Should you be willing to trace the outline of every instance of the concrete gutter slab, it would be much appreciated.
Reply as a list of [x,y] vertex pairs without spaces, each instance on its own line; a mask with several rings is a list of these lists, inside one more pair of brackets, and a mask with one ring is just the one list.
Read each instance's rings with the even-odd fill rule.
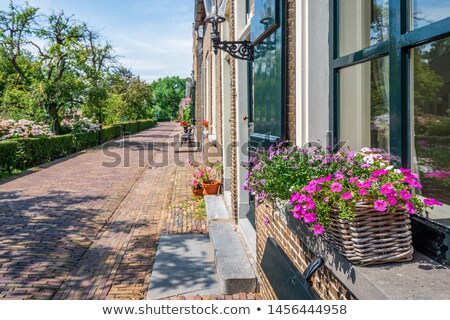
[[255,273],[238,237],[231,224],[226,222],[210,222],[209,229],[211,240],[213,245],[217,272],[220,288],[223,294],[233,294],[243,292],[256,292],[257,281]]
[[203,197],[205,198],[206,211],[207,213],[207,218],[209,221],[214,220],[226,220],[230,219],[225,203],[223,199],[220,195],[211,195]]
[[147,295],[147,299],[152,300],[165,298],[179,295],[214,294],[219,294],[220,292],[214,267],[213,256],[211,252],[211,246],[209,237],[204,235],[195,235],[188,234],[184,235],[165,235],[161,236],[150,281],[150,286]]

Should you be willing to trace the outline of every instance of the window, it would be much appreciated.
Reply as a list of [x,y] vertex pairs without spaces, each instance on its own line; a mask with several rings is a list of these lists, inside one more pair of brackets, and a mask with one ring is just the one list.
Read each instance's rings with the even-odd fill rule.
[[[450,37],[439,40],[414,48],[412,52],[412,61],[413,97],[414,101],[413,118],[414,137],[413,142],[413,162],[414,170],[419,174],[423,187],[422,194],[427,197],[432,197],[450,206]],[[449,207],[436,211],[432,219],[447,227],[450,227],[450,211]]]
[[412,0],[411,3],[411,8],[413,20],[413,24],[411,27],[415,29],[438,21],[444,19],[450,15],[450,0]]
[[355,150],[368,146],[382,149],[389,153],[389,75],[388,65],[389,61],[386,56],[378,59],[341,69],[339,73],[340,79],[340,93],[339,91],[341,109],[339,114],[340,134],[340,139],[345,140],[350,147]]
[[340,55],[345,55],[384,41],[388,39],[389,14],[388,5],[388,0],[339,0],[339,33]]
[[[450,0],[333,0],[331,7],[332,21],[330,35],[331,61],[330,65],[331,123],[335,144],[344,139],[354,149],[366,146],[384,149],[401,162],[401,167],[409,167],[419,174],[423,186],[422,195],[435,197],[446,205],[432,213],[430,222],[419,218],[414,218],[414,228],[423,228],[427,232],[416,232],[415,242],[417,247],[422,248],[430,255],[450,262],[450,254],[439,252],[450,243]],[[433,236],[428,230],[434,230]]]

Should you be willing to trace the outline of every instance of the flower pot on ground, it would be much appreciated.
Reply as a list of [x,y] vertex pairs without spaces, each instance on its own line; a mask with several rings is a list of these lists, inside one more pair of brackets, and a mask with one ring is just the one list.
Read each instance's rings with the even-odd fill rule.
[[[195,189],[200,187],[198,186],[202,186],[204,195],[210,195],[217,194],[221,183],[218,179],[218,171],[221,165],[214,168],[212,166],[208,166],[203,163],[196,168],[196,172],[193,173],[192,188]],[[189,162],[188,164],[190,167],[191,165]]]
[[193,178],[191,184],[192,191],[195,197],[196,196],[202,196],[203,194],[203,188],[201,176],[199,176],[197,172],[193,174]]
[[409,216],[415,214],[427,215],[427,208],[442,204],[433,199],[422,199],[414,192],[422,187],[418,180],[418,176],[407,169],[395,169],[390,165],[388,157],[375,150],[364,148],[359,152],[343,151],[333,154],[321,149],[306,150],[299,148],[280,145],[267,151],[261,151],[251,162],[253,168],[244,186],[255,194],[258,201],[262,202],[266,199],[273,201],[290,199],[292,217],[306,224],[317,235],[323,235],[342,254],[355,265],[367,265],[411,260],[413,252]]
[[203,194],[206,195],[214,195],[218,194],[218,192],[221,182],[217,180],[210,183],[203,183]]
[[193,195],[196,196],[203,196],[203,188],[197,189],[192,188]]
[[184,133],[187,133],[188,131],[188,129],[190,125],[190,123],[186,121],[183,121],[179,124],[183,127]]

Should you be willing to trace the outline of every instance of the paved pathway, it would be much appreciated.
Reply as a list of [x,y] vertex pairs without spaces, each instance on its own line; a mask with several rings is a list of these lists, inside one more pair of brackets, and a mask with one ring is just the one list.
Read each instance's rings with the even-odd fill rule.
[[144,155],[153,155],[156,161],[168,156],[173,158],[173,153],[151,147],[142,149],[138,142],[169,142],[180,129],[176,124],[161,124],[155,128],[133,136],[121,147],[116,147],[109,151],[129,154],[128,165],[112,167],[101,166],[104,161],[112,163],[114,159],[97,148],[62,160],[28,174],[0,184],[0,299],[142,299],[149,282],[150,270],[161,228],[161,218],[169,204],[176,170],[173,165],[160,168],[146,167]]

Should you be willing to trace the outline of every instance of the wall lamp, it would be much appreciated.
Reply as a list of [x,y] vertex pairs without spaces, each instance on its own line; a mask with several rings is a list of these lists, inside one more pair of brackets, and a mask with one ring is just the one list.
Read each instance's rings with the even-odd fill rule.
[[217,54],[218,49],[222,50],[228,53],[233,57],[242,60],[253,61],[254,57],[254,47],[252,42],[246,40],[242,41],[220,41],[220,33],[217,26],[225,21],[225,12],[227,4],[227,0],[204,0],[204,5],[206,13],[205,21],[212,24],[211,41],[214,49],[214,53]]

